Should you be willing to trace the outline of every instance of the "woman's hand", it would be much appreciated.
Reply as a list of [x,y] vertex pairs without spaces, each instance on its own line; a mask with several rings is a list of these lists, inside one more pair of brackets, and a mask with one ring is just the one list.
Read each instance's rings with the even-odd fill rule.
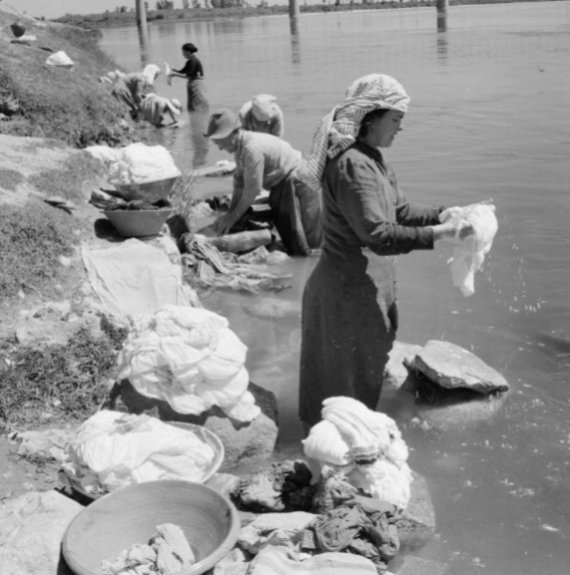
[[438,241],[444,239],[453,240],[457,241],[462,240],[474,234],[474,229],[471,223],[465,219],[456,217],[448,220],[444,223],[434,226],[433,225],[434,241]]
[[463,213],[463,208],[456,206],[450,207],[442,211],[439,215],[439,220],[441,223],[445,223],[452,219],[457,218]]

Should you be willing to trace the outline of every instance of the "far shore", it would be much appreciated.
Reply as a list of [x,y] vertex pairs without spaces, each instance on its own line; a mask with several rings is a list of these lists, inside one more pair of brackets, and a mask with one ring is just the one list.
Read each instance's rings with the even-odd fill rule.
[[[154,22],[180,22],[203,21],[226,18],[237,19],[252,17],[289,14],[289,7],[287,3],[277,6],[256,6],[213,8],[200,8],[157,10],[148,10],[147,21],[150,25]],[[318,14],[323,13],[386,9],[400,9],[424,7],[436,7],[436,0],[416,0],[355,2],[351,0],[337,3],[333,0],[327,0],[320,4],[308,5],[299,5],[299,14]],[[133,8],[127,11],[107,11],[103,13],[83,15],[75,14],[68,14],[53,21],[87,28],[110,28],[135,26],[137,22],[135,9]],[[449,0],[449,6],[470,5],[484,5],[529,2],[560,1],[565,0]]]

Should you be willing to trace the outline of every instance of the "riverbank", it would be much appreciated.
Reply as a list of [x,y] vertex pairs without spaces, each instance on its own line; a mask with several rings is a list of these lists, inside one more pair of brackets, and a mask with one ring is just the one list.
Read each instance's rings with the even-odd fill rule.
[[[285,3],[281,5],[269,6],[260,4],[259,6],[198,8],[159,10],[149,10],[147,14],[147,21],[151,24],[155,22],[175,21],[180,22],[203,21],[227,18],[238,19],[251,17],[289,15],[289,6]],[[303,4],[299,6],[299,14],[321,14],[368,10],[400,9],[436,6],[436,0],[406,0],[394,1],[382,0],[378,2],[366,1],[343,3],[338,0],[326,0],[321,3],[309,4]],[[132,26],[136,26],[136,12],[132,10],[89,14],[68,14],[53,21],[85,28],[108,28]],[[449,6],[500,4],[521,2],[521,0],[450,0]],[[542,2],[548,0],[523,0],[527,2]]]

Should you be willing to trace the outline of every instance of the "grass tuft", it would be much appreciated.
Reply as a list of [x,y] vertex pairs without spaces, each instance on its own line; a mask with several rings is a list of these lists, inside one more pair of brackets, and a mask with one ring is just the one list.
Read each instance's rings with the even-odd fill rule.
[[45,413],[79,421],[88,418],[101,407],[108,395],[108,387],[105,382],[112,376],[116,367],[116,359],[122,337],[113,342],[107,338],[96,337],[86,329],[80,329],[67,344],[40,348],[25,346],[9,351],[5,342],[0,354],[0,401],[0,420],[5,427],[22,426],[37,423]]
[[23,206],[4,206],[0,215],[0,299],[13,298],[22,289],[24,293],[40,290],[45,282],[56,277],[62,266],[58,259],[60,255],[70,255],[73,251],[73,247],[76,242],[72,229],[72,216],[38,201],[29,201]]

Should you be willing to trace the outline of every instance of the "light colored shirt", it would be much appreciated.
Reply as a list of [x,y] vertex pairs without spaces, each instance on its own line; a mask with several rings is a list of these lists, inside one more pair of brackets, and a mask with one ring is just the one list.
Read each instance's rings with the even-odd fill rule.
[[274,103],[275,115],[267,121],[260,121],[256,119],[252,111],[252,102],[248,100],[242,107],[238,115],[243,128],[245,130],[256,132],[272,134],[277,137],[282,137],[284,133],[284,123],[283,114],[280,108]]
[[234,174],[234,194],[246,188],[248,197],[255,197],[265,189],[269,190],[278,184],[295,170],[301,163],[302,153],[294,149],[288,142],[269,134],[240,130],[237,137],[235,154],[236,170]]

